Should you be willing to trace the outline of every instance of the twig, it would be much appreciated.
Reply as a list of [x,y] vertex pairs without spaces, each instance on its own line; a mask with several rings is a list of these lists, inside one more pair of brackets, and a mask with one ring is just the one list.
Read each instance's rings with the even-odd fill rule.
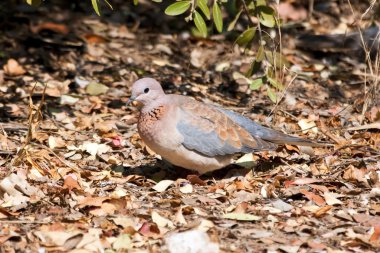
[[245,2],[245,0],[241,0],[243,7],[243,9],[246,15],[247,15],[248,21],[252,27],[255,26],[255,25],[251,19],[251,15],[250,14],[247,6]]
[[282,96],[278,99],[277,100],[275,106],[271,111],[269,114],[270,115],[277,109],[280,102],[284,97],[287,91],[297,77],[298,75],[296,74],[290,81],[289,83],[282,94],[280,95]]
[[16,153],[18,151],[14,150],[0,150],[0,155],[11,155]]
[[47,224],[51,222],[45,221],[39,221],[23,220],[1,220],[1,223],[16,224]]

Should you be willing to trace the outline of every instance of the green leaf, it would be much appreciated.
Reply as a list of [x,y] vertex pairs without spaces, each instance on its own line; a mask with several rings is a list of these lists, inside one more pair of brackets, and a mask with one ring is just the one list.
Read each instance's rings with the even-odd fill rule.
[[228,213],[223,215],[223,218],[228,219],[230,219],[242,221],[257,221],[261,219],[262,219],[262,217],[250,214],[244,213]]
[[259,20],[261,24],[267,27],[273,28],[276,24],[276,22],[274,14],[274,9],[268,6],[258,6],[256,9],[256,10],[258,17]]
[[139,0],[133,0],[133,3],[135,6],[138,5]]
[[197,5],[206,17],[209,21],[210,19],[210,14],[209,7],[207,5],[207,0],[198,0],[197,3]]
[[181,1],[172,4],[165,9],[165,14],[169,15],[170,16],[174,16],[182,14],[188,10],[191,4],[191,2],[189,1]]
[[195,11],[194,14],[194,21],[195,25],[202,35],[202,37],[207,37],[207,28],[204,20],[201,15],[198,11]]
[[256,59],[254,59],[258,62],[261,62],[264,58],[265,54],[264,53],[264,46],[262,45],[261,44],[258,50],[256,55]]
[[42,1],[40,0],[26,0],[27,3],[32,6],[36,6],[35,7],[40,5]]
[[276,103],[277,101],[277,96],[275,92],[269,87],[267,87],[267,92],[268,96],[273,103]]
[[279,82],[277,80],[267,76],[267,78],[269,82],[271,85],[279,90],[284,90],[284,86]]
[[97,14],[99,16],[100,16],[100,12],[98,6],[98,0],[91,0],[93,8]]
[[213,20],[215,25],[218,32],[221,33],[223,29],[223,22],[221,10],[219,6],[215,0],[213,7]]
[[236,39],[235,43],[236,43],[241,46],[245,46],[250,42],[251,42],[255,35],[256,29],[257,28],[251,27],[246,30]]
[[228,26],[227,31],[229,31],[233,30],[243,10],[240,10],[235,16],[234,18]]
[[250,82],[250,86],[249,86],[251,90],[256,90],[260,88],[263,85],[264,81],[263,83],[263,78],[260,78],[253,80]]
[[255,5],[258,6],[266,6],[267,5],[266,0],[256,0]]

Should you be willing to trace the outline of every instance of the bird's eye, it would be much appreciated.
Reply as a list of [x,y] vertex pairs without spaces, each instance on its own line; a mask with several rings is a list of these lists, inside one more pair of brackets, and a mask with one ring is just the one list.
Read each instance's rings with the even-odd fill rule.
[[144,91],[144,93],[148,93],[149,92],[149,88],[145,88]]

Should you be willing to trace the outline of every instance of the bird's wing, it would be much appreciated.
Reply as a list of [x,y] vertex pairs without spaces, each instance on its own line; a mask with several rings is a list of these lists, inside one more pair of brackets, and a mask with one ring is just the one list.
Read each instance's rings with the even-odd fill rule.
[[215,107],[190,99],[183,98],[179,105],[179,114],[178,121],[176,125],[177,129],[183,137],[183,144],[186,148],[208,156],[227,155],[237,153],[247,153],[260,150],[272,150],[276,148],[275,144],[267,142],[258,137],[252,136],[247,130],[240,126],[225,114],[215,108]]

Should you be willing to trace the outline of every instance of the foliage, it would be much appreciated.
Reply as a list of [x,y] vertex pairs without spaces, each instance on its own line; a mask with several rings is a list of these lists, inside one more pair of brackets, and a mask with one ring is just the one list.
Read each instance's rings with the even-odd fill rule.
[[[274,103],[278,103],[278,98],[273,90],[282,91],[284,87],[279,80],[283,69],[289,65],[282,53],[277,51],[277,44],[265,30],[277,28],[279,24],[276,11],[271,5],[270,0],[178,0],[168,6],[165,10],[165,14],[171,16],[186,15],[185,20],[194,24],[197,30],[196,34],[205,38],[215,29],[218,33],[229,32],[236,29],[236,25],[240,21],[247,23],[245,30],[236,38],[235,43],[245,49],[252,47],[254,42],[258,42],[258,48],[256,56],[252,62],[249,71],[245,73],[246,81],[250,84],[250,88],[254,90],[259,90],[265,84],[268,96]],[[228,26],[224,26],[224,19],[222,9],[233,15],[233,19],[229,22]],[[99,4],[101,0],[91,0],[94,11],[100,16]],[[41,4],[41,0],[26,0],[27,4],[36,5]],[[106,0],[102,0],[111,8],[111,4]],[[163,0],[151,0],[160,4]],[[138,0],[133,0],[134,5],[138,5]],[[212,21],[213,27],[207,25]],[[253,18],[258,21],[253,23]]]

